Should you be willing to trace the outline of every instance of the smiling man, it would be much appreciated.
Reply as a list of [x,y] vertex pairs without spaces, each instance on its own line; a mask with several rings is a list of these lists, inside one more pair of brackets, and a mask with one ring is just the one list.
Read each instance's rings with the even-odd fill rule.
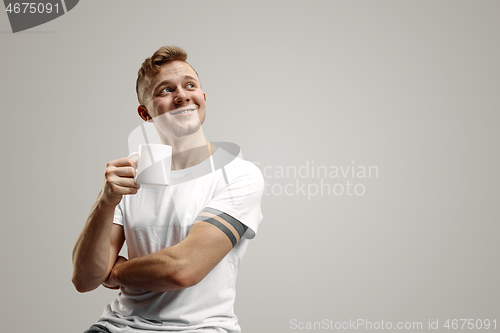
[[[120,290],[117,298],[105,308],[101,318],[85,332],[241,332],[234,311],[236,272],[250,240],[254,237],[262,217],[260,206],[264,187],[261,171],[253,164],[236,157],[221,147],[216,147],[206,140],[202,127],[206,114],[206,97],[202,90],[198,74],[186,61],[186,52],[178,47],[166,46],[161,48],[143,63],[139,72],[136,86],[139,103],[138,114],[145,121],[153,123],[163,144],[172,146],[172,181],[169,186],[137,185],[134,179],[134,162],[127,157],[109,162],[106,168],[104,185],[78,238],[73,251],[73,283],[78,291],[85,292],[93,290],[100,286]],[[129,260],[118,254],[126,241]]]

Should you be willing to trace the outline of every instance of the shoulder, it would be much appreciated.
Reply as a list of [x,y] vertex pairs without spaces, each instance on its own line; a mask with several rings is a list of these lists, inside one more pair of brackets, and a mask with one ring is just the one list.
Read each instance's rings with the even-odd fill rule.
[[227,174],[228,178],[235,179],[241,179],[243,178],[258,184],[264,184],[264,180],[263,175],[260,169],[253,163],[249,161],[242,159],[236,156],[233,160],[224,167],[223,166],[223,171]]

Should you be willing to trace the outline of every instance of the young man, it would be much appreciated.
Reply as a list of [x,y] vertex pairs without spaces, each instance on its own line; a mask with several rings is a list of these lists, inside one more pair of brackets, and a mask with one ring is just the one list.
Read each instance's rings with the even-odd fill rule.
[[[100,319],[86,332],[241,332],[233,311],[237,269],[248,245],[248,240],[254,237],[262,217],[260,207],[264,186],[262,174],[256,166],[232,155],[221,147],[215,147],[206,140],[202,128],[206,113],[206,97],[202,90],[198,75],[186,61],[187,54],[179,47],[162,47],[146,60],[139,71],[136,88],[139,101],[138,113],[143,120],[154,124],[163,144],[173,146],[171,186],[145,185],[141,187],[134,180],[134,162],[127,157],[109,162],[106,169],[104,185],[78,238],[73,251],[73,282],[78,292],[92,291],[101,285],[120,291],[115,301],[106,306]],[[118,255],[126,240],[129,260]]]

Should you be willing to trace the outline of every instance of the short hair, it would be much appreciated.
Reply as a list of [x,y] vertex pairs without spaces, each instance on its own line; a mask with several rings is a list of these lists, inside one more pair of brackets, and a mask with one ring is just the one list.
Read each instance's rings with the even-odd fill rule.
[[[175,46],[163,46],[156,51],[153,55],[145,60],[138,72],[138,77],[136,83],[136,91],[139,103],[142,105],[146,105],[148,98],[148,93],[147,89],[150,82],[150,79],[160,71],[163,64],[169,63],[175,61],[183,61],[187,63],[187,55],[186,51],[179,47]],[[198,77],[198,74],[191,65],[190,66],[195,72]]]

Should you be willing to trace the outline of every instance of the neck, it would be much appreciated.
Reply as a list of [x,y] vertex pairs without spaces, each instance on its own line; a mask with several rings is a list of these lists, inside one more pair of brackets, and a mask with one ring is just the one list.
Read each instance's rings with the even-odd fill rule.
[[163,144],[172,146],[172,170],[178,170],[188,168],[198,164],[210,157],[213,152],[210,146],[204,135],[202,127],[195,133],[181,137],[171,136],[162,136],[161,140]]

